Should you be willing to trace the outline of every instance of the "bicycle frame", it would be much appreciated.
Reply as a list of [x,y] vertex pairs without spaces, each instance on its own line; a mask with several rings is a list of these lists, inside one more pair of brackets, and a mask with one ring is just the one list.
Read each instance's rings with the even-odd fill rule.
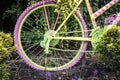
[[[89,0],[85,0],[86,5],[90,16],[93,27],[94,28],[98,27],[97,26],[97,24],[95,20],[97,18],[101,15],[107,10],[120,1],[120,0],[112,0],[107,4],[95,12],[93,14],[92,8],[90,4]],[[77,8],[78,8],[81,3],[82,5],[83,0],[80,0],[75,7],[70,13],[68,16],[58,28],[53,35],[54,36],[53,39],[64,39],[73,40],[86,41],[91,41],[91,38],[87,37],[89,38],[77,37],[56,37],[55,35],[61,28],[71,15],[76,11],[78,11]],[[117,23],[120,19],[120,13],[116,16],[119,16],[113,21]],[[82,15],[80,12],[79,14],[82,16]]]
[[[91,52],[93,53],[97,51],[92,51],[92,49],[88,50],[87,47],[88,41],[92,41],[92,37],[88,37],[89,32],[87,31],[93,31],[91,30],[87,30],[87,27],[85,23],[80,10],[79,11],[79,6],[82,4],[83,0],[72,0],[74,4],[73,6],[72,4],[71,12],[66,14],[68,15],[64,18],[62,19],[57,19],[60,17],[65,17],[63,16],[59,16],[59,15],[61,11],[57,10],[57,13],[55,10],[57,4],[56,3],[57,0],[43,0],[41,1],[36,3],[30,6],[21,14],[16,23],[14,33],[14,42],[16,46],[17,44],[16,48],[20,56],[28,65],[37,70],[54,71],[63,70],[68,69],[75,65],[80,60],[81,60],[85,52]],[[93,13],[89,0],[85,0],[85,2],[87,6],[92,23],[94,27],[92,28],[96,28],[97,26],[95,19],[108,9],[118,2],[119,0],[112,0],[106,5],[104,7]],[[114,21],[117,23],[120,19],[120,13],[119,13],[117,18]],[[49,13],[46,12],[49,11]],[[60,23],[58,22],[61,21]],[[64,27],[65,25],[65,29]],[[58,31],[58,35],[57,33]]]
[[[112,0],[107,4],[97,11],[93,13],[89,0],[85,0],[85,2],[87,6],[88,11],[92,22],[94,28],[98,27],[97,26],[95,19],[101,15],[107,10],[113,6],[115,4],[119,2],[119,0]],[[117,20],[118,22],[118,19]]]

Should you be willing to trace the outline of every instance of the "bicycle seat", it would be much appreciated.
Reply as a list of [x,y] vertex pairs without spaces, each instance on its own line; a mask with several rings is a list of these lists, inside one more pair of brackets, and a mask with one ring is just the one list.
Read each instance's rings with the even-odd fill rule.
[[116,19],[117,15],[116,14],[112,14],[110,15],[109,16],[109,17],[105,19],[105,20],[104,24],[107,25],[113,24],[111,23]]

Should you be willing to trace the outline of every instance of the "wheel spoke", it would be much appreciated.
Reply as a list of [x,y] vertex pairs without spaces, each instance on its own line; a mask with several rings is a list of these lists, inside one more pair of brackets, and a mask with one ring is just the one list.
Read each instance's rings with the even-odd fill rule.
[[30,49],[39,44],[39,42],[34,44],[33,45],[25,50],[26,51],[30,50]]
[[56,19],[55,22],[53,29],[54,31],[55,29],[57,24],[60,14],[60,13],[59,11]]
[[47,23],[48,28],[49,32],[51,30],[50,27],[48,16],[46,9],[46,7],[44,1],[45,0],[41,0],[43,1],[44,10]]

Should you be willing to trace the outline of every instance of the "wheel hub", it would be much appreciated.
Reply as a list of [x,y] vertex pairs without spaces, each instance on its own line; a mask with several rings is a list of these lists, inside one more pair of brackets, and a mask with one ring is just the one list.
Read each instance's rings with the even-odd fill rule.
[[[40,42],[40,46],[44,48],[45,54],[51,54],[53,52],[49,50],[49,47],[53,47],[57,45],[59,42],[59,40],[55,39],[53,39],[54,36],[53,35],[55,31],[53,30],[52,30],[45,32],[44,37],[44,39]],[[56,36],[59,36],[59,34],[56,34]]]

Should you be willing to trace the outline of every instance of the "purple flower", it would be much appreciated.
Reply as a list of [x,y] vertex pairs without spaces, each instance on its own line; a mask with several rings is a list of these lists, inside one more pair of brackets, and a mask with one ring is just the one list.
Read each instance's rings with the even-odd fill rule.
[[78,78],[75,74],[74,77],[70,80],[77,80]]
[[98,74],[98,70],[96,68],[93,73],[94,77],[95,76]]
[[79,78],[75,75],[74,78],[75,79]]
[[46,72],[46,74],[45,74],[47,78],[51,78],[51,73],[50,72]]

